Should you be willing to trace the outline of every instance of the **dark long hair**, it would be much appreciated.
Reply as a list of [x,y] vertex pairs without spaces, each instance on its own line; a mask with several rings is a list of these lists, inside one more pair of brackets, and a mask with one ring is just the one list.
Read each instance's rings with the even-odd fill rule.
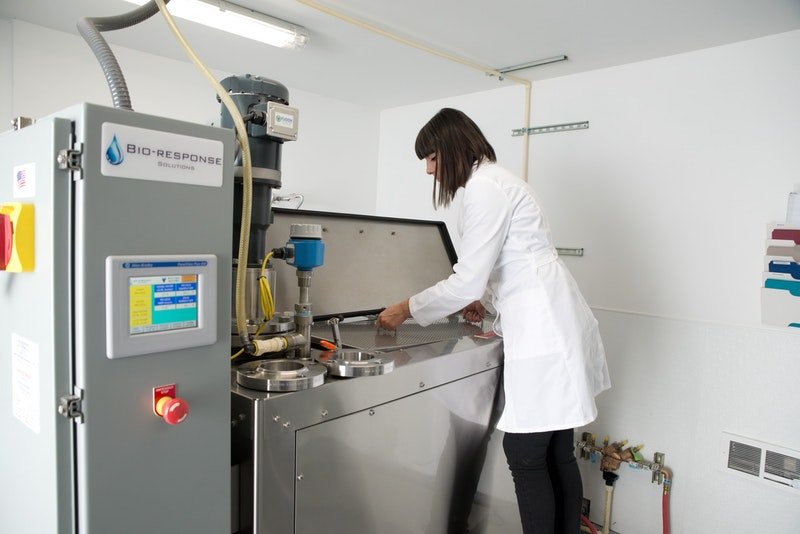
[[426,123],[419,132],[415,144],[415,151],[418,158],[422,159],[432,154],[436,154],[436,171],[433,190],[433,205],[447,207],[453,199],[458,189],[464,186],[471,175],[474,165],[485,159],[492,162],[496,161],[495,151],[474,121],[461,111],[450,108],[443,108]]

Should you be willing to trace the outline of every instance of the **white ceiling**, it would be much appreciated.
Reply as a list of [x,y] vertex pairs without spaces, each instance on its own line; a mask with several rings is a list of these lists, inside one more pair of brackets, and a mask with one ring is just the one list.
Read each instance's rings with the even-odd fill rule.
[[[798,29],[800,25],[800,0],[554,0],[318,0],[325,5],[396,34],[484,65],[500,68],[563,54],[570,58],[566,62],[515,72],[516,76],[536,80],[691,51]],[[233,0],[239,4],[308,28],[312,40],[299,50],[282,50],[183,21],[180,27],[207,66],[227,72],[257,74],[280,81],[287,86],[367,106],[385,108],[495,88],[504,83],[468,67],[419,51],[335,18],[293,0]],[[127,12],[135,6],[120,0],[0,0],[0,17],[20,20],[75,34],[75,21],[82,16],[105,16]],[[135,27],[104,34],[110,43],[177,59],[186,59],[159,16]]]

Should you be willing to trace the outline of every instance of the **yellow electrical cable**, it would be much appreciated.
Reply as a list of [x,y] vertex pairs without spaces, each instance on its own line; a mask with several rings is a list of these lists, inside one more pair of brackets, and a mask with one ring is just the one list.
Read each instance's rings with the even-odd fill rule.
[[274,315],[275,308],[274,301],[269,284],[269,282],[265,274],[265,270],[269,260],[273,256],[273,252],[269,252],[262,262],[260,275],[258,279],[260,291],[259,292],[259,297],[262,311],[266,322],[270,321]]
[[170,29],[191,60],[212,85],[231,116],[235,126],[235,131],[241,148],[243,168],[243,201],[235,292],[236,323],[239,335],[244,339],[249,339],[245,314],[244,293],[246,274],[252,204],[252,165],[250,149],[245,124],[235,104],[227,92],[205,66],[190,46],[176,25],[163,0],[155,0]]
[[[265,317],[253,337],[258,337],[266,323],[270,321],[274,315],[275,306],[268,280],[264,273],[269,260],[273,257],[273,251],[267,254],[262,263],[260,277],[259,275],[260,299],[261,307]],[[243,353],[245,349],[243,348],[235,354],[231,356],[231,360],[235,359]]]

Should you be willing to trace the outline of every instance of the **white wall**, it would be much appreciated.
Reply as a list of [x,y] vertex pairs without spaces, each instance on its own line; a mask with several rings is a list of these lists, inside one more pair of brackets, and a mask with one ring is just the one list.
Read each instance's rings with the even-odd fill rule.
[[[675,474],[671,511],[674,534],[718,532],[788,534],[800,531],[800,495],[745,480],[718,469],[720,435],[724,431],[800,451],[797,377],[800,373],[800,332],[760,326],[759,294],[767,223],[785,218],[787,195],[800,181],[800,30],[746,42],[539,82],[533,86],[533,125],[589,120],[590,130],[532,136],[530,179],[548,213],[557,247],[585,247],[585,258],[565,258],[597,316],[607,348],[613,388],[599,397],[600,418],[588,429],[598,435],[645,444],[645,457],[661,451]],[[453,212],[437,213],[430,208],[431,181],[412,151],[417,130],[442,106],[459,107],[474,118],[497,149],[500,163],[517,172],[522,148],[509,131],[521,126],[522,90],[510,87],[381,112],[378,213],[455,220]],[[613,528],[623,534],[661,533],[660,489],[645,472],[623,469],[616,490]],[[585,493],[593,502],[592,519],[602,521],[603,485],[598,466],[583,463]],[[493,485],[513,500],[507,468],[501,463],[489,466],[481,486]],[[515,525],[505,525],[492,531],[514,532]]]
[[767,222],[785,219],[788,194],[800,180],[800,104],[800,69],[800,31],[731,45],[548,81],[536,85],[534,109],[541,121],[551,122],[567,115],[591,120],[590,131],[540,136],[534,143],[534,184],[546,203],[557,238],[587,248],[587,260],[570,262],[590,301],[596,306],[683,318],[750,324],[760,323],[760,289]]
[[7,130],[10,126],[9,124],[12,118],[12,74],[13,52],[13,40],[12,25],[10,21],[0,19],[0,132]]
[[349,103],[298,90],[291,90],[292,104],[300,109],[300,130],[298,142],[284,144],[284,185],[279,193],[300,192],[306,196],[302,208],[349,213],[376,214],[379,114],[377,110],[368,109]]
[[[305,195],[304,209],[357,212],[371,214],[375,212],[378,111],[289,87],[290,104],[300,109],[300,129],[297,141],[284,144],[280,195],[295,192]],[[111,99],[101,68],[88,47],[80,37],[17,21],[0,20],[0,76],[0,95],[0,120],[7,114],[41,117],[82,101],[111,105]],[[219,107],[213,89],[191,63],[173,60],[121,47],[113,47],[128,84],[135,111],[205,124],[218,123]],[[221,79],[230,73],[215,72]],[[269,72],[257,72],[265,77],[270,78]]]

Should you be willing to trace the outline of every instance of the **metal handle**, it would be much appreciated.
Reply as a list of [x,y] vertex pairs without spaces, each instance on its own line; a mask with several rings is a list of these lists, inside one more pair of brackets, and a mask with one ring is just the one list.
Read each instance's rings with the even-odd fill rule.
[[341,349],[342,347],[341,337],[339,327],[339,321],[340,321],[338,317],[334,317],[328,320],[327,324],[331,325],[334,344],[336,345],[337,349]]

